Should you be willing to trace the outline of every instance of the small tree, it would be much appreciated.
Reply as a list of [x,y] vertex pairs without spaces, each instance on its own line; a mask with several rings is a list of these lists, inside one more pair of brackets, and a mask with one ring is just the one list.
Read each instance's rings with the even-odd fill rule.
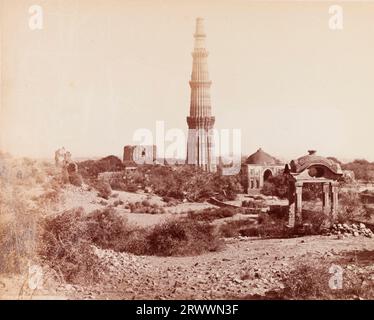
[[265,181],[264,185],[261,191],[264,195],[267,195],[276,196],[283,199],[288,197],[288,181],[286,175],[280,174],[277,175],[269,177],[267,181]]

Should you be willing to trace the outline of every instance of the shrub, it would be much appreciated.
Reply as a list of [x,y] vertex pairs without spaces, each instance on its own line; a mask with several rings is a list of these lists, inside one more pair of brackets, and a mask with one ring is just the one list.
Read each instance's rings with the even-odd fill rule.
[[118,215],[113,209],[106,209],[102,210],[97,210],[91,213],[86,217],[85,221],[87,225],[88,239],[98,246],[105,249],[111,249],[117,251],[126,251],[127,246],[127,242],[130,237],[131,233],[133,232],[133,228],[129,225],[126,218]]
[[41,236],[41,240],[38,251],[40,256],[46,264],[58,272],[66,281],[74,283],[91,283],[97,281],[100,277],[101,270],[97,268],[97,259],[94,253],[88,230],[89,225],[84,220],[85,211],[81,208],[66,211],[55,217],[48,217],[43,221],[42,226],[43,232]]
[[114,173],[110,176],[109,181],[109,183],[112,189],[115,190],[123,191],[127,191],[127,186],[123,177],[123,172],[118,172],[120,173]]
[[299,232],[305,235],[306,234],[313,235],[322,234],[326,232],[330,229],[331,219],[329,214],[325,214],[324,212],[320,211],[315,211],[303,210],[303,225],[309,227],[301,229],[300,228]]
[[344,223],[357,217],[365,214],[365,210],[361,201],[358,192],[349,191],[348,192],[340,193],[339,196],[338,221],[340,223]]
[[318,199],[322,199],[322,184],[308,183],[306,183],[303,188],[302,193],[302,199],[305,201],[315,200]]
[[77,186],[82,186],[83,180],[81,175],[75,172],[74,172],[70,174],[69,175],[69,180],[70,184]]
[[292,230],[288,230],[283,219],[278,219],[270,216],[269,214],[262,213],[258,215],[257,221],[250,219],[235,220],[227,222],[220,227],[220,231],[222,236],[226,237],[247,236],[257,236],[263,238],[285,238],[291,236],[293,231]]
[[212,220],[223,218],[235,216],[234,215],[239,211],[233,208],[208,208],[202,210],[196,211],[192,211],[188,212],[188,217],[191,219],[203,221],[214,221]]
[[262,201],[247,200],[243,200],[245,201],[242,201],[242,207],[249,208],[257,209],[261,209],[264,205],[264,202]]
[[331,274],[328,273],[328,267],[324,264],[318,264],[320,265],[305,263],[299,263],[294,270],[293,270],[286,276],[283,279],[284,288],[282,292],[285,298],[292,299],[303,299],[320,298],[326,296],[331,290],[328,285]]
[[210,173],[195,167],[186,165],[177,167],[161,166],[154,166],[150,167],[146,166],[139,167],[136,171],[128,174],[126,180],[127,189],[131,185],[136,187],[131,187],[136,191],[140,185],[143,189],[148,188],[161,197],[167,197],[181,200],[186,199],[201,202],[206,200],[213,196],[221,197],[223,201],[227,199],[231,200],[235,199],[237,193],[244,192],[239,180],[239,176],[222,176],[218,173]]
[[125,190],[125,191],[130,192],[135,192],[139,189],[137,185],[133,184],[128,184],[130,185],[126,185]]
[[188,219],[180,219],[178,220],[174,220],[157,225],[153,228],[147,238],[149,246],[149,253],[154,255],[165,256],[170,256],[193,255],[200,254],[207,251],[217,251],[221,245],[218,235],[215,231],[213,226]]
[[348,269],[342,270],[344,275],[343,279],[342,288],[338,290],[334,290],[329,287],[329,282],[332,276],[332,275],[329,271],[332,265],[331,263],[319,261],[317,264],[310,261],[299,262],[299,261],[294,269],[286,275],[283,278],[284,289],[278,294],[287,299],[318,299],[322,300],[331,299],[355,299],[359,298],[373,299],[374,293],[372,286],[369,281],[364,281],[364,277],[362,273],[358,274],[357,272],[348,270]]
[[104,158],[97,160],[89,160],[78,163],[78,167],[79,171],[85,180],[88,179],[96,179],[99,173],[106,172],[114,172],[123,170],[123,165],[121,160],[117,157],[111,155]]
[[354,175],[356,179],[366,181],[373,181],[374,179],[374,162],[371,162],[371,163],[364,159],[357,159],[352,162],[345,164],[342,165],[342,169],[345,170],[350,170],[354,172]]
[[107,200],[108,200],[112,192],[112,190],[109,183],[107,182],[101,181],[99,181],[94,184],[94,188],[98,191],[98,196],[103,198]]
[[287,177],[282,174],[281,174],[269,177],[267,181],[265,181],[263,187],[261,191],[264,195],[275,196],[280,197],[278,198],[284,199],[288,197],[288,184]]
[[156,204],[153,204],[151,205],[148,200],[143,200],[145,201],[132,203],[129,204],[129,208],[131,213],[147,213],[154,214],[165,213],[165,212],[164,208]]
[[174,255],[178,256],[199,254],[208,251],[218,250],[222,244],[217,232],[213,226],[188,219],[174,220],[157,225],[152,228],[141,228],[129,225],[126,219],[118,214],[112,209],[97,210],[87,215],[82,208],[66,211],[59,215],[45,218],[42,224],[43,230],[38,250],[39,255],[43,261],[56,271],[68,282],[89,284],[101,280],[104,269],[95,253],[95,247],[114,250],[118,252],[127,252],[139,255],[152,255],[167,256]]
[[[220,226],[220,230],[219,228],[220,234],[224,237],[236,237],[242,235],[250,236],[249,234],[254,235],[252,236],[257,236],[259,235],[257,231],[253,231],[253,230],[258,228],[257,227],[252,219],[243,219],[241,220],[234,220],[226,222]],[[251,230],[249,231],[244,231],[246,230]]]
[[121,200],[117,200],[113,202],[113,206],[118,207],[116,206],[122,205],[125,203]]

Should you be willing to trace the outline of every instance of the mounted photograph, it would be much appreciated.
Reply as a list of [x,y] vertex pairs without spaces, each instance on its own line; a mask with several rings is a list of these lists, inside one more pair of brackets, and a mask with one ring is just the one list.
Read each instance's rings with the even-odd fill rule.
[[[197,314],[236,315],[242,308],[233,302],[247,300],[374,300],[374,142],[374,1],[367,1],[151,0],[0,0],[0,300],[140,300],[133,314],[165,317]],[[221,301],[208,310],[193,304],[176,309],[166,304],[155,305],[154,300]]]

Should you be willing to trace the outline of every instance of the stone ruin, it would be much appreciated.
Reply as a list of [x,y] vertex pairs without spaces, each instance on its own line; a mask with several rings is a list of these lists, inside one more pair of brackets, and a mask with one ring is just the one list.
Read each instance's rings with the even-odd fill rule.
[[69,182],[75,185],[81,185],[81,179],[78,174],[78,164],[73,161],[72,160],[72,154],[68,151],[66,151],[64,147],[61,148],[55,151],[55,163],[56,167],[60,167],[62,170],[63,179],[65,182]]
[[286,165],[284,172],[287,176],[288,183],[289,217],[289,226],[292,227],[302,222],[302,189],[305,184],[322,184],[323,190],[323,211],[330,214],[333,221],[336,217],[338,208],[338,182],[341,178],[343,173],[339,164],[330,159],[316,155],[316,150],[309,150],[307,155],[291,161],[290,165]]

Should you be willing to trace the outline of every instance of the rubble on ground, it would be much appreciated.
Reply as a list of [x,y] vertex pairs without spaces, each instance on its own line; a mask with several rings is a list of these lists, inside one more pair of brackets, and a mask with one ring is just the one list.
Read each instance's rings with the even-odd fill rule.
[[345,236],[350,235],[352,235],[356,237],[359,236],[363,236],[371,238],[374,238],[374,234],[371,229],[370,229],[364,225],[366,224],[361,223],[357,224],[353,223],[354,224],[345,224],[347,223],[342,224],[338,223],[340,224],[334,224],[331,229],[332,233],[333,234]]

